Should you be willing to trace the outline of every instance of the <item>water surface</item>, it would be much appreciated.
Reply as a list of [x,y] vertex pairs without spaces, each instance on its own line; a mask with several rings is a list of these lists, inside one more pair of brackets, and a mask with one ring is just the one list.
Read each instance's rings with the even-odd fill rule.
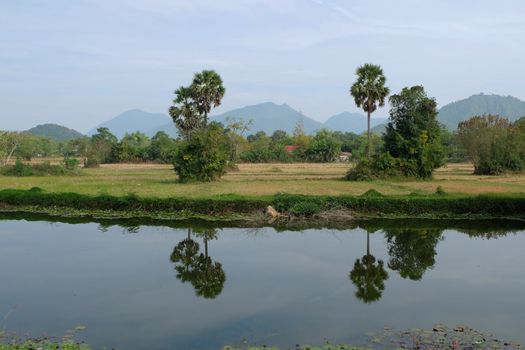
[[525,294],[525,229],[506,223],[452,223],[389,221],[363,223],[347,229],[307,229],[296,231],[276,230],[272,228],[207,228],[193,224],[188,227],[138,226],[136,222],[126,226],[84,222],[68,223],[5,216],[0,223],[0,322],[7,315],[0,327],[10,331],[33,336],[60,335],[79,324],[87,327],[80,337],[98,348],[103,346],[126,349],[220,349],[223,345],[242,343],[293,346],[298,343],[361,342],[363,334],[389,326],[398,328],[428,328],[439,322],[451,325],[466,324],[479,330],[490,331],[510,340],[525,341],[525,304],[522,299]]

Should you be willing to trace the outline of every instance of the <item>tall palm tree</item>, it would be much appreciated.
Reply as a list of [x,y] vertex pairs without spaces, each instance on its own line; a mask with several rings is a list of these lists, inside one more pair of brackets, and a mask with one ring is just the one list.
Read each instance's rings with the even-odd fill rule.
[[370,122],[371,114],[379,107],[384,106],[386,98],[390,92],[389,88],[385,86],[386,80],[381,67],[370,63],[367,63],[357,68],[356,73],[357,79],[350,89],[350,93],[358,107],[363,109],[367,114],[367,136],[368,140],[367,151],[367,157],[370,158]]
[[219,74],[212,70],[203,70],[203,71],[195,74],[193,80],[191,87],[198,111],[203,116],[204,125],[207,125],[208,115],[212,108],[219,106],[225,93],[225,89],[221,78]]

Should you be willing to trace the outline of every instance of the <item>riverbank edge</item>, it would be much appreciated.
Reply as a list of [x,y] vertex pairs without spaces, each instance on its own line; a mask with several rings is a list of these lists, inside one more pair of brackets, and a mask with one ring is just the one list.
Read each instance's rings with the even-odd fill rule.
[[[37,188],[28,190],[12,189],[0,190],[0,211],[11,212],[44,213],[49,215],[71,217],[86,217],[112,219],[141,218],[159,220],[189,220],[194,219],[215,222],[233,222],[254,225],[261,225],[294,221],[319,223],[344,222],[372,218],[472,219],[502,219],[525,220],[525,194],[510,195],[483,194],[474,196],[449,194],[392,196],[384,196],[372,190],[361,196],[317,196],[280,193],[272,196],[249,197],[234,194],[201,198],[172,197],[168,198],[142,197],[132,194],[124,196],[115,196],[104,194],[92,195],[64,192],[46,192]],[[268,205],[276,209],[277,215],[271,216],[267,214]]]

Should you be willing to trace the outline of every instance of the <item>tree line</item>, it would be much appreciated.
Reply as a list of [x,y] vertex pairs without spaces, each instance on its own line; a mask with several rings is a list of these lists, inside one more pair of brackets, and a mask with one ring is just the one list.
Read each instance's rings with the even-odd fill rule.
[[[207,70],[195,74],[190,84],[177,89],[169,113],[180,135],[174,139],[161,130],[151,138],[139,131],[127,134],[120,140],[106,128],[99,128],[94,135],[67,141],[59,141],[26,133],[0,131],[0,165],[6,165],[16,159],[29,161],[33,158],[64,157],[65,167],[74,167],[79,158],[86,168],[106,163],[135,162],[154,162],[172,164],[181,181],[209,181],[219,178],[238,162],[331,162],[342,159],[354,160],[355,164],[346,175],[348,180],[363,180],[381,177],[401,176],[429,178],[435,169],[448,161],[472,161],[476,174],[496,174],[525,171],[525,117],[513,123],[502,117],[489,115],[474,116],[458,125],[457,131],[449,131],[437,121],[437,104],[434,98],[429,97],[422,86],[405,87],[398,93],[390,96],[390,90],[386,85],[386,78],[380,65],[366,64],[356,69],[356,80],[349,90],[357,106],[367,113],[368,129],[364,135],[322,129],[309,136],[300,120],[291,134],[280,129],[269,135],[262,131],[248,135],[251,122],[246,119],[227,119],[225,124],[210,122],[208,116],[212,109],[219,106],[226,91],[221,78],[215,71]],[[382,136],[370,131],[370,116],[388,101],[390,105],[389,122]]]

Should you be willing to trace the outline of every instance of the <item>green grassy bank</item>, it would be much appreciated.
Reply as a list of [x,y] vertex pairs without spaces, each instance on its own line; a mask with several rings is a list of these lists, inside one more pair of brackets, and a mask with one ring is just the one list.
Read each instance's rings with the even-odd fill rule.
[[316,219],[328,217],[332,220],[339,218],[386,217],[400,218],[404,217],[425,218],[510,218],[525,219],[525,195],[502,195],[492,194],[470,196],[441,194],[422,195],[386,196],[372,190],[360,196],[341,195],[337,196],[322,196],[279,194],[271,196],[252,196],[230,195],[213,196],[205,198],[186,198],[180,197],[168,198],[142,197],[132,194],[124,196],[113,196],[105,194],[92,195],[58,192],[47,192],[37,188],[28,190],[16,190],[12,189],[0,191],[0,209],[9,211],[18,210],[37,212],[43,212],[60,215],[79,215],[103,217],[131,217],[135,216],[172,219],[202,218],[222,221],[241,220],[251,221],[265,219],[264,212],[266,207],[271,205],[282,214],[282,221],[289,218]]

